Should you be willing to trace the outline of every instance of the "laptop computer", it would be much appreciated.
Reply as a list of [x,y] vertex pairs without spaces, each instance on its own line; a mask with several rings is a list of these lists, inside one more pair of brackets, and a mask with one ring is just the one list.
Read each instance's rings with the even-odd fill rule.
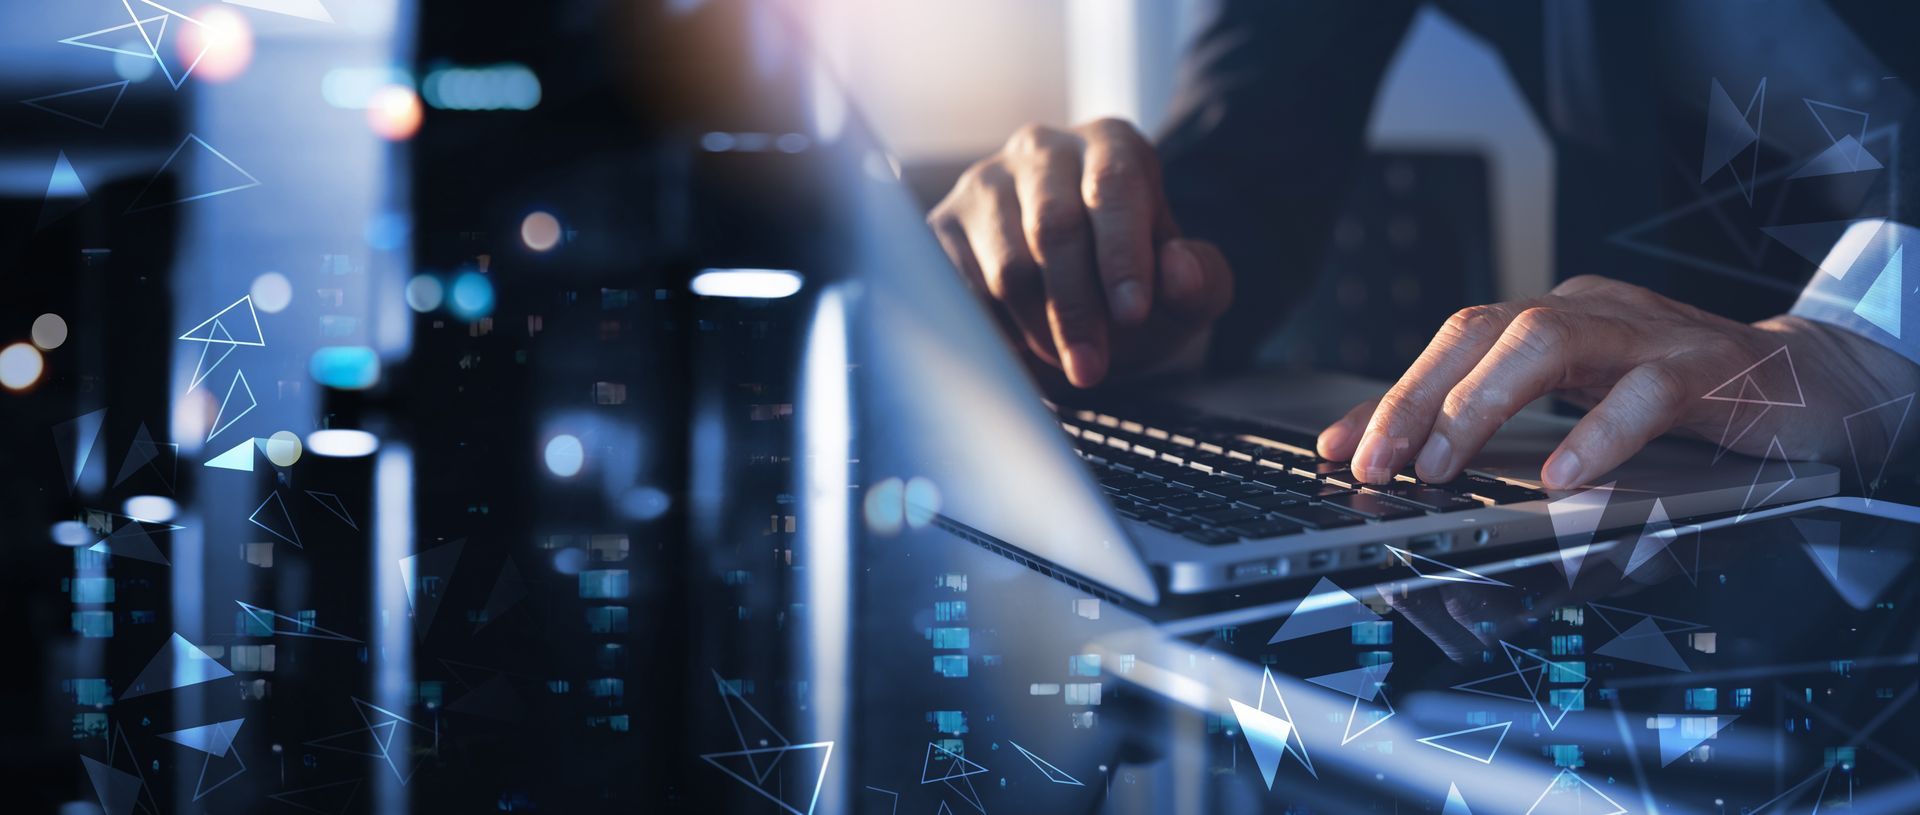
[[1658,510],[1674,523],[1830,496],[1840,487],[1838,469],[1824,464],[1723,455],[1712,445],[1663,438],[1585,490],[1542,492],[1536,479],[1543,461],[1573,423],[1536,406],[1510,421],[1472,461],[1465,476],[1449,484],[1421,484],[1408,475],[1393,485],[1361,486],[1342,465],[1314,455],[1312,435],[1361,399],[1384,392],[1386,384],[1337,375],[1257,374],[1214,382],[1154,382],[1086,404],[1046,402],[989,315],[951,267],[886,155],[856,132],[844,143],[860,182],[845,192],[858,227],[843,288],[860,377],[858,433],[901,478],[919,478],[937,489],[908,492],[908,508],[958,535],[1055,577],[1145,609],[1211,609],[1193,597],[1213,597],[1230,604],[1249,586],[1357,568],[1415,554],[1430,556],[1525,544],[1557,543],[1570,571],[1579,568],[1578,552],[1598,535],[1641,527]]

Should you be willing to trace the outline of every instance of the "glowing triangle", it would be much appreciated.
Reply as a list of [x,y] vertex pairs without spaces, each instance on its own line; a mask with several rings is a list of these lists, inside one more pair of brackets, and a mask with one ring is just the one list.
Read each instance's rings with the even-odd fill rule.
[[70,488],[77,490],[87,463],[90,459],[99,437],[107,410],[103,408],[82,415],[56,426],[54,430],[56,441]]
[[[236,370],[235,375],[216,413],[206,440],[210,441],[257,407],[257,402],[245,377],[243,371]],[[245,399],[245,407],[239,407],[235,398],[237,392]]]
[[244,723],[244,718],[229,720],[171,732],[158,734],[160,738],[177,743],[214,756],[225,756],[230,749],[232,741]]
[[[1735,104],[1717,78],[1711,79],[1707,113],[1705,142],[1699,182],[1704,183],[1743,151],[1757,142],[1760,137],[1747,120],[1747,115]],[[1761,87],[1764,92],[1764,81]]]
[[131,520],[111,533],[107,539],[92,545],[89,550],[116,557],[122,557],[170,566],[170,561],[162,554],[141,522]]
[[1855,314],[1897,339],[1902,337],[1903,299],[1903,260],[1904,246],[1896,249],[1876,279],[1862,296],[1853,310]]
[[115,111],[130,81],[123,80],[22,100],[27,106],[99,129],[103,129]]
[[1291,722],[1264,712],[1236,700],[1228,699],[1240,728],[1246,736],[1248,744],[1268,789],[1272,789],[1280,760],[1286,754],[1293,729]]
[[143,784],[139,777],[83,755],[82,761],[105,815],[131,815],[138,802],[139,793]]
[[[1736,517],[1736,522],[1743,521],[1749,512],[1769,504],[1778,495],[1796,480],[1797,476],[1776,435],[1771,441],[1766,454],[1759,467],[1742,503],[1740,513]],[[1767,493],[1756,501],[1755,496],[1759,491],[1768,471],[1768,465],[1777,461],[1785,467],[1787,476],[1785,480],[1771,487]]]
[[248,518],[250,522],[279,538],[298,547],[304,548],[287,508],[276,490],[272,491]]
[[1473,815],[1460,792],[1455,784],[1450,783],[1449,791],[1442,809],[1441,815]]
[[[1579,662],[1553,662],[1502,640],[1501,644],[1513,668],[1528,684],[1532,699],[1539,714],[1551,730],[1557,729],[1558,724],[1584,701],[1584,693],[1591,681]],[[1562,704],[1551,701],[1553,690],[1569,691],[1568,701]],[[1569,675],[1579,678],[1579,688],[1566,687],[1562,678]],[[1555,689],[1549,684],[1563,684]],[[1551,706],[1555,712],[1549,712]]]
[[154,58],[153,48],[149,47],[134,49],[104,43],[125,43],[132,37],[132,33],[117,37],[106,36],[117,32],[138,28],[143,32],[146,25],[158,23],[159,31],[150,37],[153,42],[161,42],[164,34],[167,14],[160,15],[66,38],[58,41],[59,43],[140,58]]
[[38,222],[38,227],[44,227],[70,214],[85,204],[89,199],[88,192],[65,153],[60,151],[49,179]]
[[[217,37],[211,34],[203,38],[204,43],[199,52],[193,55],[185,66],[177,64],[174,60],[187,58],[184,54],[177,55],[161,47],[160,35],[148,32],[146,25],[138,25],[139,29],[149,48],[152,56],[158,63],[164,75],[173,89],[177,90],[182,86],[210,49]],[[199,20],[150,0],[139,0],[144,5],[162,11],[186,23],[205,29],[205,24]],[[131,18],[137,23],[139,19],[133,8],[131,0],[121,0]]]
[[[1525,815],[1558,815],[1563,812],[1572,815],[1625,815],[1628,811],[1584,779],[1567,769],[1563,769],[1549,784],[1527,811]],[[1586,800],[1589,794],[1599,799],[1597,803]],[[1547,805],[1546,809],[1541,808],[1543,804]],[[1549,796],[1554,798],[1550,803]]]
[[1370,701],[1380,692],[1380,687],[1393,667],[1392,661],[1378,665],[1370,666],[1313,677],[1306,677],[1305,681],[1354,697]]
[[[196,135],[190,134],[169,156],[154,176],[135,198],[127,211],[128,214],[209,198],[258,186],[261,182]],[[194,145],[203,165],[211,165],[204,156],[210,156],[232,171],[226,179],[208,184],[212,188],[163,201],[149,201],[146,196],[153,190],[158,179],[166,174],[173,163],[189,145]],[[196,173],[193,178],[202,179],[212,176],[202,173]]]
[[1844,279],[1864,250],[1873,244],[1883,222],[1878,220],[1839,220],[1763,227],[1761,231],[1835,279]]
[[[1373,699],[1354,698],[1346,723],[1341,743],[1342,747],[1361,737],[1396,714],[1389,697],[1384,690],[1380,690]],[[1356,731],[1355,723],[1365,718],[1366,724]],[[1367,709],[1362,711],[1363,703]]]
[[254,472],[253,439],[248,439],[205,462],[203,466],[215,468],[247,472]]
[[[1741,371],[1700,398],[1708,400],[1734,402],[1747,402],[1785,407],[1806,407],[1805,397],[1800,385],[1788,346],[1783,346]],[[1794,386],[1792,400],[1780,401],[1767,399],[1747,400],[1736,394],[1749,375],[1776,359],[1783,360],[1785,370]],[[1778,381],[1778,370],[1772,380]],[[1776,368],[1783,363],[1774,363]]]
[[1385,548],[1405,565],[1412,569],[1420,577],[1436,581],[1470,583],[1511,588],[1510,584],[1415,553],[1389,545]]
[[1361,603],[1349,593],[1323,576],[1307,597],[1301,601],[1268,642],[1272,644],[1350,627],[1356,623],[1380,621],[1382,617]]
[[233,676],[232,672],[180,635],[176,632],[128,687],[122,698],[133,698],[167,690],[180,688]]
[[1789,178],[1802,178],[1869,171],[1883,169],[1883,165],[1867,151],[1857,138],[1850,134],[1843,137],[1818,154]]
[[1655,621],[1650,618],[1644,618],[1611,641],[1595,649],[1594,654],[1690,673],[1690,669]]
[[[178,340],[261,347],[265,344],[250,294],[240,298],[179,336]],[[243,339],[235,339],[220,319],[230,312],[235,312],[234,325],[241,329]],[[239,320],[236,310],[245,306],[246,321]],[[245,331],[250,326],[250,335]]]
[[[1885,474],[1886,468],[1898,443],[1916,394],[1908,394],[1845,416],[1842,421],[1857,479],[1870,503]],[[1860,447],[1856,441],[1853,421],[1861,416],[1886,409],[1898,404],[1900,413],[1899,418],[1892,423],[1893,428],[1883,449],[1869,448],[1868,454],[1878,453],[1878,463],[1873,468],[1876,474],[1871,481],[1864,476],[1868,468],[1863,465]]]
[[1575,582],[1603,515],[1616,482],[1611,482],[1551,502],[1547,506],[1558,544],[1561,566],[1570,587]]
[[1010,741],[1013,746],[1053,783],[1077,786],[1085,786],[1082,782],[1018,744]]
[[1738,716],[1701,715],[1681,713],[1656,716],[1649,720],[1649,725],[1657,730],[1662,767],[1669,765],[1682,756],[1687,754],[1709,739],[1713,738],[1736,720]]
[[1673,539],[1670,519],[1660,499],[1656,498],[1651,512],[1625,568],[1624,573],[1631,573],[1670,545]]
[[1459,730],[1416,739],[1420,743],[1485,764],[1491,764],[1513,722],[1509,721]]
[[[236,349],[238,343],[234,342],[232,336],[217,319],[208,332],[211,338],[203,345],[188,387],[189,392],[193,390]],[[217,345],[221,350],[209,365],[208,359]]]
[[[930,742],[923,763],[922,784],[926,784],[989,772],[988,769],[952,751]],[[931,762],[936,759],[943,761],[944,766],[938,775],[933,774]]]

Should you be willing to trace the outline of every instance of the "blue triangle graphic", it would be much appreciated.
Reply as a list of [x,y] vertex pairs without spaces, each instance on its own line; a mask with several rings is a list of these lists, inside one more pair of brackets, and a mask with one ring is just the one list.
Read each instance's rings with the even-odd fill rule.
[[1733,723],[1737,716],[1671,714],[1654,717],[1653,721],[1663,726],[1657,729],[1662,766],[1669,765]]
[[84,766],[106,815],[130,815],[137,804],[142,782],[138,777],[86,756],[81,756]]
[[166,733],[159,734],[159,737],[218,757],[226,756],[236,735],[244,721],[244,717]]
[[1449,791],[1441,815],[1473,815],[1456,785],[1450,783]]
[[1314,677],[1307,677],[1305,681],[1328,688],[1365,701],[1372,701],[1378,696],[1380,683],[1384,682],[1393,665],[1392,661],[1378,665],[1370,666]]
[[1700,180],[1703,184],[1741,152],[1758,140],[1759,136],[1716,78],[1711,81],[1708,104],[1705,141]]
[[1645,617],[1630,627],[1617,638],[1595,649],[1594,654],[1685,672],[1691,670],[1652,617]]
[[1256,762],[1268,789],[1272,788],[1280,759],[1287,751],[1293,728],[1290,722],[1234,700],[1229,699],[1237,721],[1247,740]]
[[1856,305],[1854,313],[1898,339],[1902,337],[1903,253],[1903,246],[1896,249],[1879,276]]
[[255,442],[249,438],[232,448],[205,462],[203,466],[246,472],[253,472],[254,466],[254,458],[252,450]]
[[1855,137],[1850,134],[1835,142],[1816,156],[1789,178],[1800,178],[1868,171],[1883,169],[1883,165],[1869,153]]
[[176,632],[161,650],[148,664],[130,686],[122,698],[132,698],[166,690],[175,689],[233,676],[234,674]]
[[1323,577],[1316,584],[1309,596],[1300,602],[1267,644],[1273,644],[1345,628],[1355,623],[1380,621],[1381,617],[1333,582]]
[[90,199],[85,187],[65,153],[61,150],[49,179],[45,197],[39,214],[38,227],[42,228],[68,215],[82,206]]

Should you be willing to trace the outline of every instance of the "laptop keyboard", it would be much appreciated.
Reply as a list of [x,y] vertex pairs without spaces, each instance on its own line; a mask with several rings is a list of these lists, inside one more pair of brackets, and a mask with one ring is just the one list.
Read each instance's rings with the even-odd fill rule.
[[1062,409],[1058,414],[1079,455],[1092,467],[1101,487],[1120,514],[1208,545],[1221,545],[1484,507],[1547,499],[1542,492],[1472,471],[1445,485],[1420,482],[1409,473],[1386,485],[1362,485],[1344,463],[1326,461],[1313,452],[1313,439],[1262,423],[1187,415],[1140,422],[1090,410]]

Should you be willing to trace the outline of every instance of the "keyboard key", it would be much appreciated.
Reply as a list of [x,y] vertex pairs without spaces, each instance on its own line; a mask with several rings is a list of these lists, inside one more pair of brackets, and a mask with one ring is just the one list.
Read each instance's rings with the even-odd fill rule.
[[1243,497],[1270,495],[1274,493],[1270,490],[1238,481],[1233,481],[1222,484],[1213,484],[1203,490],[1203,494],[1214,496],[1229,500],[1236,500]]
[[1484,503],[1432,486],[1401,482],[1385,485],[1368,485],[1366,491],[1385,495],[1432,512],[1446,512],[1484,508]]
[[1264,515],[1260,511],[1234,507],[1226,507],[1208,511],[1195,511],[1188,516],[1208,526],[1225,526],[1263,519]]
[[1167,517],[1153,520],[1148,523],[1153,526],[1171,532],[1182,533],[1201,528],[1198,524],[1178,518]]
[[1183,514],[1188,514],[1225,508],[1229,506],[1227,502],[1217,498],[1189,494],[1167,499],[1156,501],[1155,505],[1163,509],[1169,510]]
[[1147,481],[1141,486],[1127,490],[1126,494],[1138,500],[1156,503],[1162,500],[1190,495],[1187,491],[1165,485],[1159,482]]
[[1279,512],[1298,507],[1305,507],[1308,503],[1303,497],[1279,494],[1269,494],[1258,496],[1248,496],[1237,499],[1238,504],[1265,512]]
[[1322,499],[1323,504],[1342,508],[1373,519],[1388,520],[1425,515],[1424,511],[1420,508],[1400,503],[1381,495],[1368,492],[1352,492],[1343,495],[1331,496]]
[[1236,543],[1240,540],[1240,536],[1228,531],[1212,529],[1195,529],[1182,532],[1184,536],[1199,543],[1210,545],[1222,545]]
[[1296,524],[1272,520],[1260,520],[1228,526],[1226,530],[1247,539],[1264,539],[1280,537],[1299,533],[1304,529]]
[[1330,529],[1361,524],[1366,521],[1361,516],[1317,505],[1303,505],[1274,511],[1273,514],[1286,521],[1299,524],[1309,529]]
[[1546,500],[1549,496],[1542,492],[1511,484],[1483,475],[1470,473],[1444,485],[1437,485],[1443,488],[1466,493],[1492,501],[1497,504],[1507,504],[1538,500]]

